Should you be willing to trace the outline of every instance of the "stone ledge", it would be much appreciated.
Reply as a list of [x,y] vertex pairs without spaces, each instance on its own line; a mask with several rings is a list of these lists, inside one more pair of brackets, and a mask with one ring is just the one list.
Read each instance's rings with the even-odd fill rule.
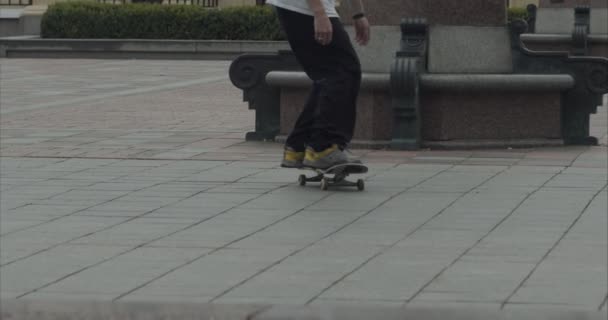
[[[570,75],[544,75],[510,74],[420,74],[420,80],[421,86],[424,90],[431,91],[437,90],[454,91],[560,91],[569,89],[575,87],[574,78]],[[311,85],[311,81],[304,72],[290,71],[276,71],[268,73],[266,77],[267,83],[272,86],[291,87],[303,87]],[[374,89],[389,90],[390,78],[389,74],[371,74],[364,73],[361,86],[364,89]]]
[[464,150],[487,149],[525,148],[554,147],[564,146],[564,142],[563,139],[509,139],[505,140],[491,139],[487,139],[483,140],[462,140],[440,141],[423,141],[423,147],[435,150]]
[[[531,42],[538,43],[556,43],[571,44],[573,41],[572,34],[521,34],[521,40],[525,43]],[[608,44],[608,34],[590,34],[588,37],[590,44]]]
[[184,319],[249,320],[362,320],[377,319],[390,320],[394,319],[439,320],[447,319],[456,320],[551,320],[566,319],[589,320],[605,320],[607,315],[605,311],[597,311],[556,308],[540,308],[532,306],[528,308],[506,308],[502,310],[493,308],[468,307],[437,308],[428,306],[410,307],[398,307],[368,306],[326,305],[317,307],[313,306],[234,305],[181,303],[113,302],[39,301],[24,300],[2,300],[2,320],[24,319],[49,320],[53,319],[74,320],[112,319],[116,320],[155,319],[167,319],[180,320]]
[[524,91],[528,92],[533,91],[561,91],[569,89],[575,86],[574,78],[570,75],[547,75],[525,74],[422,74],[420,79],[422,90],[433,91],[439,90],[444,91],[460,91],[464,92],[469,91]]
[[182,59],[212,59],[231,60],[244,53],[275,53],[280,50],[290,49],[288,43],[281,41],[233,41],[211,40],[175,40],[131,39],[44,39],[37,37],[9,37],[0,39],[0,57],[34,57],[75,58],[138,58],[142,59],[151,58]]
[[[293,71],[272,71],[267,74],[266,81],[270,86],[299,88],[302,87],[310,86],[312,83],[311,79],[303,72]],[[362,77],[361,88],[366,89],[371,89],[388,90],[388,88],[390,77],[388,73],[363,73]]]

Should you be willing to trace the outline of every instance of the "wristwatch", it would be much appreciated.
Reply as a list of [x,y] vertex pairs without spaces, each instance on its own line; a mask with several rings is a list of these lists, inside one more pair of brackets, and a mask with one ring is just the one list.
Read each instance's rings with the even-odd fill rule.
[[362,13],[358,13],[354,15],[353,16],[353,20],[357,20],[365,17],[365,14],[361,12]]

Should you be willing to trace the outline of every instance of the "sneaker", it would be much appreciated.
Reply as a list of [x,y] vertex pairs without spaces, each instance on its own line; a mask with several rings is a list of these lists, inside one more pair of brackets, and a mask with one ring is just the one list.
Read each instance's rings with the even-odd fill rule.
[[295,149],[286,146],[284,150],[284,154],[283,159],[281,165],[281,167],[288,168],[301,168],[303,165],[303,161],[306,153],[297,151]]
[[318,169],[326,169],[340,164],[351,163],[360,163],[360,160],[348,156],[348,154],[341,150],[338,146],[334,144],[330,147],[322,151],[318,152],[311,147],[307,147],[303,163],[304,166],[310,167]]
[[350,152],[348,149],[343,149],[343,151],[346,156],[348,160],[348,163],[362,164],[362,162],[359,157]]

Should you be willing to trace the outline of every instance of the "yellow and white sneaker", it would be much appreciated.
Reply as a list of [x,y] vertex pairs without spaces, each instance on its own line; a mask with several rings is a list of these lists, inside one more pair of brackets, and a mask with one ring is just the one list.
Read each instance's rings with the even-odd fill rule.
[[305,152],[299,152],[292,148],[286,146],[284,150],[284,154],[283,159],[281,165],[281,167],[288,168],[301,168],[303,165],[303,161],[305,156]]
[[355,163],[359,164],[362,162],[360,160],[350,155],[350,153],[345,152],[338,147],[339,146],[335,144],[330,147],[322,151],[318,152],[313,149],[314,148],[308,147],[306,148],[305,155],[303,162],[303,166],[319,169],[326,169],[337,165],[349,163]]

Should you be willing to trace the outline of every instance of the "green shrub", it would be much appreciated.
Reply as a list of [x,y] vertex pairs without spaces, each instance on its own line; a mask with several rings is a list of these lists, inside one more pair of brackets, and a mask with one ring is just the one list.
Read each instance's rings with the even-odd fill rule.
[[529,15],[526,8],[514,7],[508,9],[508,21],[512,21],[515,19],[522,19],[527,21],[529,17]]
[[237,7],[218,10],[214,9],[207,9],[192,5],[167,5],[133,4],[120,5],[104,4],[91,1],[75,1],[52,4],[42,18],[41,27],[41,37],[46,38],[54,38],[155,39],[188,39],[211,40],[284,40],[278,20],[273,10],[266,6]]

